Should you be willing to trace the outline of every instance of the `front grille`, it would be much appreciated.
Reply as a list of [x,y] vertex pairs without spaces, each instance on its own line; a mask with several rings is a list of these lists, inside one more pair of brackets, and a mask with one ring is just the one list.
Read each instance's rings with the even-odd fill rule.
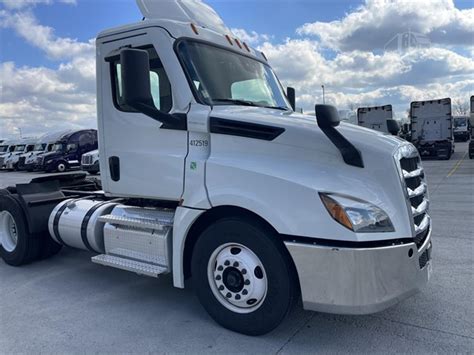
[[429,233],[430,223],[430,218],[428,214],[429,202],[427,192],[427,186],[425,180],[424,172],[421,164],[421,160],[417,151],[413,146],[407,145],[400,150],[398,157],[402,176],[407,192],[407,197],[413,218],[415,234],[414,240],[418,248],[421,248],[425,241]]
[[4,158],[2,157],[0,157],[0,168],[2,168],[4,164]]
[[420,255],[419,260],[419,265],[420,269],[423,269],[431,258],[431,245]]
[[92,163],[93,157],[91,156],[83,155],[82,158],[82,165],[92,165],[93,161]]
[[18,163],[18,167],[24,167],[26,158],[24,157],[20,157]]

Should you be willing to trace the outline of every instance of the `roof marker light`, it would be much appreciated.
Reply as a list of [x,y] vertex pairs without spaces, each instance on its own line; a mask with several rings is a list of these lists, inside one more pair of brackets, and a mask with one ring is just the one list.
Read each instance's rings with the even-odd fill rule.
[[193,31],[196,35],[200,35],[199,34],[198,30],[195,24],[191,23],[191,27]]
[[237,45],[240,49],[242,49],[242,45],[241,45],[239,40],[237,39],[235,39],[235,41]]
[[243,41],[243,45],[248,52],[251,52],[249,46],[244,42]]
[[233,46],[233,43],[230,36],[229,35],[225,35],[226,39],[228,40],[229,44]]

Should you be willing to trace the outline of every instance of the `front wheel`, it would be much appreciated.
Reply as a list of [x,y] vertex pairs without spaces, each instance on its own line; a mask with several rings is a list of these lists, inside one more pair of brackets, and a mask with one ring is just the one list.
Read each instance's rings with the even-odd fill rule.
[[195,290],[202,305],[216,322],[228,329],[248,335],[261,335],[269,332],[278,326],[290,311],[298,292],[297,276],[289,254],[275,232],[259,221],[249,218],[232,217],[218,220],[203,232],[196,243],[192,259],[192,277]]
[[64,162],[58,162],[56,166],[56,171],[61,173],[66,172],[67,168],[67,164]]

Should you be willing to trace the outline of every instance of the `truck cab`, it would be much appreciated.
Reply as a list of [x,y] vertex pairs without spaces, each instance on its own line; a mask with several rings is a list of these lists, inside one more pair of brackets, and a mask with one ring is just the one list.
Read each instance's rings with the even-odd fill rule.
[[55,142],[50,152],[46,153],[42,156],[42,170],[49,172],[57,171],[60,172],[64,172],[72,168],[80,167],[80,162],[83,154],[95,149],[97,149],[97,130],[79,130],[81,131],[70,132],[63,135]]
[[[20,265],[35,259],[32,255],[51,255],[40,246],[28,245],[27,254],[14,243],[42,234],[45,246],[62,245],[92,251],[91,262],[153,277],[171,273],[174,287],[183,288],[191,281],[201,303],[216,322],[229,329],[249,335],[265,334],[278,326],[289,312],[295,300],[302,299],[304,309],[333,313],[366,314],[381,311],[414,294],[427,282],[431,274],[431,223],[427,186],[420,157],[414,146],[399,138],[350,124],[341,123],[336,108],[325,105],[315,105],[315,116],[294,113],[294,101],[289,99],[264,54],[234,36],[212,9],[200,1],[159,1],[137,0],[145,20],[99,33],[96,42],[98,134],[102,187],[91,192],[91,181],[79,185],[77,176],[65,176],[36,180],[29,185],[19,185],[0,197],[0,256],[11,265]],[[25,225],[25,230],[12,236],[11,223]]]
[[26,138],[19,140],[13,151],[5,158],[4,163],[6,170],[17,170],[19,165],[20,157],[25,154],[32,152],[35,146],[36,138]]
[[454,137],[455,141],[461,141],[465,142],[470,140],[471,136],[470,118],[467,116],[456,116],[452,118],[454,122],[453,127]]
[[5,159],[14,151],[15,147],[15,142],[11,141],[5,141],[0,144],[0,170],[5,168]]

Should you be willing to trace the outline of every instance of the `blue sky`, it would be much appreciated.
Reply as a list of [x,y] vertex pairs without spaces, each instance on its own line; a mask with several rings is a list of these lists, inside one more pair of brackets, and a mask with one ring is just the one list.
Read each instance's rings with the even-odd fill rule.
[[[308,111],[321,99],[320,88],[323,83],[327,89],[327,101],[350,113],[359,106],[393,104],[398,119],[404,119],[411,100],[451,97],[462,103],[473,93],[474,13],[472,0],[335,0],[204,0],[215,9],[234,33],[265,52],[283,83],[297,87],[298,105]],[[134,0],[0,0],[0,82],[2,93],[0,104],[0,136],[14,135],[20,126],[26,133],[34,134],[53,128],[87,127],[95,125],[95,84],[93,38],[103,29],[138,21],[142,18]],[[430,43],[427,48],[418,48],[387,50],[384,46],[388,40],[407,31],[416,32]]]

